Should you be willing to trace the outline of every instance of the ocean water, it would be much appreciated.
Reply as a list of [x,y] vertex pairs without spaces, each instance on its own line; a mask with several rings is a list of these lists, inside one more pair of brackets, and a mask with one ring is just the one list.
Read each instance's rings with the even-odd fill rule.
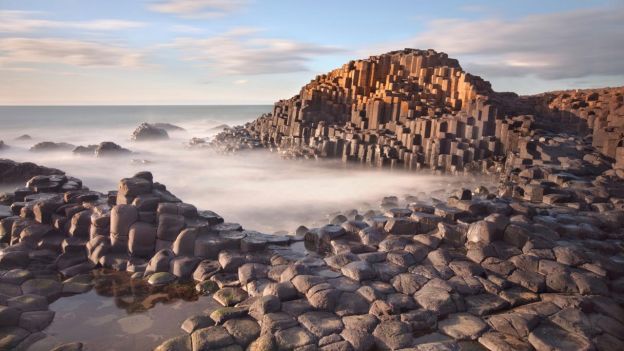
[[[488,181],[483,179],[450,177],[420,173],[373,169],[344,164],[335,160],[311,161],[282,160],[277,154],[262,150],[247,151],[233,155],[220,155],[209,149],[189,149],[184,145],[192,137],[213,137],[218,131],[217,126],[224,124],[237,125],[250,121],[272,109],[268,106],[86,106],[64,107],[0,107],[0,139],[11,147],[0,152],[0,158],[34,162],[45,166],[59,168],[68,174],[82,179],[84,184],[92,189],[104,192],[117,189],[118,180],[143,170],[151,171],[156,181],[164,184],[181,199],[202,209],[212,210],[222,215],[227,221],[240,223],[246,228],[267,232],[284,231],[292,232],[300,225],[313,226],[325,223],[332,214],[352,209],[365,210],[378,208],[381,198],[390,195],[400,196],[426,193],[441,197],[462,186],[471,187]],[[113,141],[134,152],[130,155],[113,158],[101,158],[74,155],[71,151],[53,152],[31,152],[28,148],[41,141],[65,142],[77,145],[97,144],[103,141]],[[157,122],[170,123],[183,127],[185,131],[169,132],[170,140],[149,142],[131,142],[131,132],[142,122]],[[19,135],[29,134],[33,140],[15,140]]]

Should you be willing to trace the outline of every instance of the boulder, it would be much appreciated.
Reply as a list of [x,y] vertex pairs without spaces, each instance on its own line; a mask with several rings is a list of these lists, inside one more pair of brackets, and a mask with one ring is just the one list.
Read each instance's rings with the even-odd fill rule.
[[131,136],[131,141],[149,141],[169,139],[169,135],[165,129],[160,128],[148,123],[142,123],[135,129]]

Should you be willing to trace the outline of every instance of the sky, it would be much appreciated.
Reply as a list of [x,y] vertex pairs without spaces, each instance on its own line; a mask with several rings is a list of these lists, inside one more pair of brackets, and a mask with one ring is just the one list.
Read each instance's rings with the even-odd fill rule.
[[297,94],[300,88],[316,76],[338,67],[349,61],[408,47],[442,51],[459,60],[464,69],[491,82],[495,90],[531,94],[553,90],[624,85],[624,0],[423,1],[419,0],[354,1],[350,0],[281,1],[275,0],[0,0],[0,105],[255,104],[268,104]]

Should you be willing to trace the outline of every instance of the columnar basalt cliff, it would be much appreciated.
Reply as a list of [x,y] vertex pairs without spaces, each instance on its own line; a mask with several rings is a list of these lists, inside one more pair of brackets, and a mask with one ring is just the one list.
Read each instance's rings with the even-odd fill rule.
[[317,155],[362,161],[381,166],[403,164],[405,168],[414,169],[424,165],[445,170],[462,170],[469,166],[488,167],[496,156],[503,156],[508,149],[513,149],[519,134],[518,125],[530,126],[530,117],[503,118],[508,105],[500,102],[515,98],[515,94],[496,94],[489,83],[462,70],[457,60],[449,58],[446,54],[433,51],[411,50],[406,49],[352,62],[325,75],[317,76],[315,80],[303,87],[299,95],[276,103],[272,114],[261,117],[247,128],[265,144],[272,144],[284,149],[300,148]]
[[272,112],[245,126],[245,130],[231,128],[216,138],[215,144],[223,149],[262,145],[277,148],[286,156],[340,157],[344,160],[354,160],[378,166],[388,165],[410,169],[425,167],[452,172],[467,170],[499,170],[503,160],[509,153],[527,153],[526,144],[538,139],[544,131],[560,131],[565,125],[565,132],[580,135],[593,131],[593,146],[604,155],[622,161],[624,150],[621,140],[624,121],[622,88],[588,91],[556,92],[528,97],[520,97],[513,93],[495,93],[488,82],[463,71],[457,60],[431,50],[406,49],[347,63],[338,69],[317,77],[302,88],[300,93],[290,99],[277,101]]

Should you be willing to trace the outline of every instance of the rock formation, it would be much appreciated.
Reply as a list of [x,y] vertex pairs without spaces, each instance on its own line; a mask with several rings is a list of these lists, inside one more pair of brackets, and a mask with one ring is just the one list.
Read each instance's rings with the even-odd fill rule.
[[[589,91],[549,93],[532,97],[520,97],[512,93],[495,93],[486,81],[463,71],[457,61],[442,52],[406,49],[351,62],[327,74],[319,76],[301,89],[301,93],[290,99],[276,102],[272,113],[263,116],[241,129],[226,130],[213,142],[219,149],[234,150],[243,146],[259,144],[276,148],[288,157],[339,157],[375,165],[416,169],[424,167],[452,172],[467,170],[495,171],[509,153],[526,153],[525,145],[540,137],[541,127],[570,126],[569,133],[593,130],[593,145],[607,157],[623,160],[622,139],[621,127],[624,122],[622,88]],[[551,131],[560,131],[554,128],[546,128]]]
[[136,141],[142,141],[159,140],[168,139],[169,137],[167,130],[148,123],[143,123],[137,127],[132,134],[131,140]]
[[30,151],[35,152],[63,151],[75,149],[75,146],[71,144],[63,142],[55,142],[45,141],[36,144],[30,148]]
[[74,154],[101,157],[118,156],[123,155],[127,155],[131,153],[131,151],[113,142],[102,142],[96,145],[80,146],[76,147],[73,151]]
[[4,159],[0,159],[0,184],[12,184],[23,183],[37,175],[60,175],[65,174],[61,170],[40,166],[30,162],[19,163],[11,160]]

